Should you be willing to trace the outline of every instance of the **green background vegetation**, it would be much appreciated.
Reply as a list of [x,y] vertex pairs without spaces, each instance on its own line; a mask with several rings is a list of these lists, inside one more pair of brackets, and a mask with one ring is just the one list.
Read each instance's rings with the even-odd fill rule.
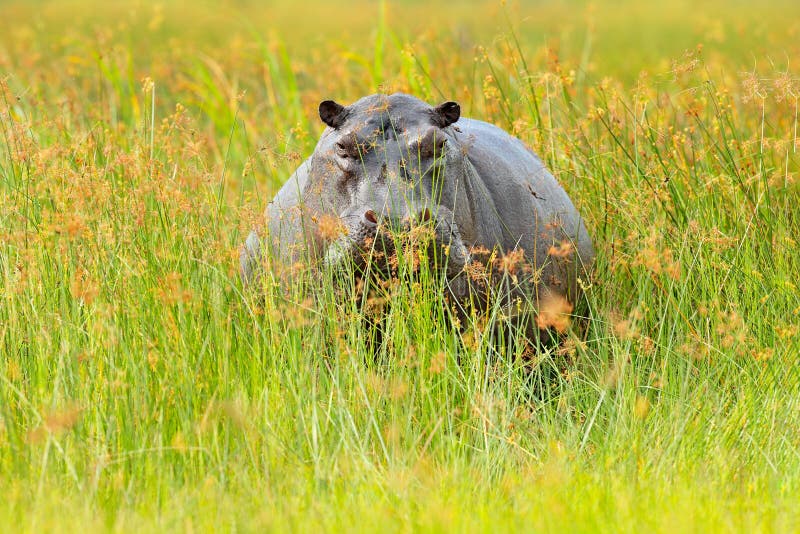
[[[800,352],[798,130],[800,6],[795,2],[672,2],[653,5],[636,2],[356,2],[343,6],[333,2],[211,2],[3,2],[0,9],[0,523],[20,530],[305,529],[612,531],[689,530],[800,531]],[[458,100],[465,115],[493,122],[513,132],[539,153],[584,214],[598,252],[595,277],[586,281],[590,318],[586,333],[572,332],[559,349],[535,355],[494,352],[485,318],[454,332],[442,318],[441,297],[429,279],[390,287],[389,335],[378,362],[370,358],[361,309],[383,303],[336,300],[330,288],[318,294],[271,292],[263,304],[243,296],[236,271],[239,244],[251,227],[264,226],[260,212],[313,145],[322,127],[316,116],[317,102],[330,97],[345,103],[375,91],[412,93],[430,102]],[[545,386],[531,384],[525,365],[553,369]]]

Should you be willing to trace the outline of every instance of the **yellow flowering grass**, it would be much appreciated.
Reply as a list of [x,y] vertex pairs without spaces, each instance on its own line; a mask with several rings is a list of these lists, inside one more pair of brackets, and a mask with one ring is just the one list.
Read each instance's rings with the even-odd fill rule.
[[[87,0],[27,2],[11,0],[0,5],[0,523],[18,531],[87,530],[686,531],[800,531],[800,344],[798,128],[800,8],[794,2],[742,3],[517,2],[285,2],[98,2]],[[392,259],[400,278],[372,288],[334,284],[327,274],[308,279],[307,265],[274,266],[262,300],[243,294],[237,271],[239,245],[252,227],[263,228],[262,209],[295,167],[310,154],[322,127],[315,108],[323,98],[347,102],[374,92],[406,91],[431,102],[458,100],[464,113],[510,130],[539,153],[584,214],[598,252],[595,275],[582,281],[586,303],[550,302],[533,323],[564,333],[558,346],[507,343],[506,309],[497,302],[470,318],[456,315],[415,251]],[[493,257],[497,268],[514,277],[519,257]],[[552,257],[570,258],[574,250],[567,242],[550,250]],[[309,281],[279,290],[280,277]],[[329,239],[341,233],[335,221],[324,221]]]

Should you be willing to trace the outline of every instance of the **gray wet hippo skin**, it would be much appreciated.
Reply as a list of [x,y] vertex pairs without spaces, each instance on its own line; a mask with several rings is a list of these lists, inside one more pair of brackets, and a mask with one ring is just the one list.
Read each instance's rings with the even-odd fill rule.
[[[407,94],[369,95],[346,107],[329,100],[319,104],[319,117],[327,125],[313,153],[288,180],[267,208],[268,240],[274,258],[286,263],[308,260],[320,267],[331,267],[362,257],[392,229],[408,229],[417,224],[429,224],[437,242],[446,253],[447,280],[454,281],[484,267],[494,251],[493,268],[510,272],[502,257],[525,258],[524,281],[515,276],[517,291],[534,300],[554,293],[574,302],[578,295],[577,278],[587,275],[595,252],[583,221],[567,195],[537,156],[519,140],[487,122],[460,117],[460,105],[450,101],[434,107]],[[241,252],[241,270],[244,283],[253,283],[260,265],[262,240],[253,231]],[[451,291],[464,298],[464,284],[451,284]],[[331,237],[330,227],[341,225],[341,235]]]

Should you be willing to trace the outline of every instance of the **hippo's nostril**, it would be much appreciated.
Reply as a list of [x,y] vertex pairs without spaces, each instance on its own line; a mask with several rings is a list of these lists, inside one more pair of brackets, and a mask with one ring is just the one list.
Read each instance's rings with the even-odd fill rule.
[[373,224],[377,224],[378,223],[377,216],[373,210],[367,210],[364,214],[364,219],[368,222]]

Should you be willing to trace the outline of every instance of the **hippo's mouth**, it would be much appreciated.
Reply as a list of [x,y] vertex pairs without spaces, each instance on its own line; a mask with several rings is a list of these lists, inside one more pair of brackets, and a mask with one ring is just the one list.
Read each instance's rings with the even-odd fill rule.
[[[471,260],[469,252],[454,221],[452,212],[440,206],[434,215],[427,209],[421,211],[419,216],[414,219],[407,218],[393,225],[380,220],[372,210],[367,210],[356,224],[350,225],[347,232],[329,245],[323,260],[324,267],[336,270],[353,266],[362,273],[367,269],[375,273],[390,277],[396,274],[398,267],[402,262],[400,256],[409,252],[412,258],[419,258],[418,252],[424,249],[429,252],[426,256],[431,260],[435,269],[444,269],[448,280],[453,279],[463,272]],[[413,268],[419,267],[413,259],[405,262]]]

